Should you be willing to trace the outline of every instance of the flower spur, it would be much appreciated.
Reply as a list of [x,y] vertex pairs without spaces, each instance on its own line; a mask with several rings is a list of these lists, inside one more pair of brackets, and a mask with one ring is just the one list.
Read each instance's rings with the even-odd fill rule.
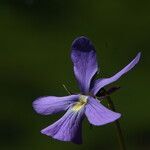
[[74,73],[80,89],[81,94],[74,94],[67,96],[62,97],[48,96],[42,97],[38,99],[33,102],[33,107],[37,113],[44,115],[49,115],[65,111],[67,112],[57,121],[51,125],[41,130],[41,133],[51,137],[58,140],[65,141],[70,141],[77,144],[82,144],[82,121],[86,116],[91,125],[99,126],[104,125],[113,122],[119,118],[120,118],[121,114],[108,109],[99,102],[96,98],[96,94],[105,86],[112,83],[117,80],[123,75],[133,68],[138,62],[141,54],[139,52],[137,55],[129,64],[116,74],[109,78],[102,78],[94,81],[93,78],[95,74],[96,74],[98,70],[98,66],[96,56],[96,52],[94,46],[88,38],[82,36],[74,40],[72,44],[71,51],[71,57],[74,67]]

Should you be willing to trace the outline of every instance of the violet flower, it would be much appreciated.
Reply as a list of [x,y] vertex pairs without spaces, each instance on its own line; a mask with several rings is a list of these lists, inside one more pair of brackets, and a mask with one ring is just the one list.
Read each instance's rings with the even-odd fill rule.
[[138,62],[141,54],[139,52],[137,55],[128,65],[112,77],[106,78],[101,78],[94,81],[92,80],[94,76],[98,70],[98,66],[96,58],[96,54],[94,46],[88,38],[82,36],[74,40],[71,49],[72,49],[71,56],[72,61],[74,66],[74,73],[78,83],[81,93],[62,97],[58,97],[52,96],[41,97],[33,102],[33,107],[37,113],[44,115],[48,115],[53,114],[64,111],[68,111],[60,119],[51,125],[42,130],[41,129],[41,133],[54,138],[55,139],[63,141],[70,141],[78,144],[82,144],[82,122],[85,117],[86,116],[90,124],[97,126],[105,125],[105,124],[113,122],[119,118],[120,118],[121,114],[112,111],[107,108],[101,104],[96,97],[96,94],[105,86],[112,83],[117,80],[123,75],[133,68]]

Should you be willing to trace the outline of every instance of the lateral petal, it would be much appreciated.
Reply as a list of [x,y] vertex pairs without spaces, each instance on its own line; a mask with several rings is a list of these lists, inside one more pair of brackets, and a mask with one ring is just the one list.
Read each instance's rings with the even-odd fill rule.
[[117,80],[123,75],[132,69],[139,61],[141,55],[140,51],[135,58],[125,67],[120,71],[113,76],[109,78],[105,78],[96,80],[92,89],[91,90],[92,93],[96,95],[99,90],[105,86],[114,82]]
[[89,122],[94,125],[98,126],[105,125],[105,124],[113,122],[119,118],[120,118],[121,114],[119,113],[114,112],[110,110],[104,106],[97,100],[92,97],[89,97],[89,101],[87,105],[86,106],[85,110],[85,114]]
[[52,96],[48,96],[39,98],[33,102],[33,107],[36,112],[43,115],[48,115],[57,113],[65,110],[68,109],[69,106],[73,103],[78,100],[79,96],[80,95],[72,95],[68,96],[60,97]]

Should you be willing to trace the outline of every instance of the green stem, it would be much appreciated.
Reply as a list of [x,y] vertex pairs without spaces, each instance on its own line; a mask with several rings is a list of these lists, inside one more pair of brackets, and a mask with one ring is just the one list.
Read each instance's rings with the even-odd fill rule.
[[[120,150],[126,150],[125,141],[124,143],[124,138],[120,123],[119,124],[119,120],[117,120],[114,122],[117,130],[117,134],[120,147]],[[104,89],[103,89],[107,96],[106,98],[107,98],[108,105],[111,110],[116,111],[115,108],[114,104],[110,96],[108,95],[106,94],[108,94],[106,90]]]

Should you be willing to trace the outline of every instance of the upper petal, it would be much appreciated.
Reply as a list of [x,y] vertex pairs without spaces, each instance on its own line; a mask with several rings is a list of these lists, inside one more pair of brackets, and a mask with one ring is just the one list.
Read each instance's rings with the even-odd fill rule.
[[40,132],[43,134],[47,134],[45,135],[50,136],[54,138],[55,139],[63,141],[69,141],[73,142],[77,144],[81,144],[82,142],[82,123],[84,111],[84,109],[83,109],[79,111],[74,111],[70,108],[65,114],[64,116],[57,121],[51,125],[47,127]]
[[80,89],[83,93],[87,93],[89,91],[90,83],[90,82],[92,78],[95,74],[97,72],[98,68],[97,62],[95,49],[93,45],[89,39],[85,37],[82,36],[74,40],[73,44],[72,42],[72,47],[71,58],[74,65],[74,70],[75,76],[78,82]]
[[125,67],[123,69],[113,76],[109,78],[100,79],[96,80],[92,89],[91,92],[96,95],[99,90],[105,86],[117,80],[123,75],[133,68],[139,61],[141,54],[142,53],[138,53],[136,57]]
[[85,114],[90,123],[94,125],[98,126],[113,122],[114,121],[118,119],[119,117],[120,119],[121,114],[119,113],[114,112],[110,110],[105,107],[97,100],[92,97],[89,97],[89,101],[87,105],[86,106],[85,110]]
[[61,111],[66,110],[70,105],[71,104],[78,100],[79,96],[77,95],[72,95],[68,96],[60,97],[52,96],[48,96],[39,98],[33,102],[33,107],[36,112],[43,115],[47,115],[57,113]]

